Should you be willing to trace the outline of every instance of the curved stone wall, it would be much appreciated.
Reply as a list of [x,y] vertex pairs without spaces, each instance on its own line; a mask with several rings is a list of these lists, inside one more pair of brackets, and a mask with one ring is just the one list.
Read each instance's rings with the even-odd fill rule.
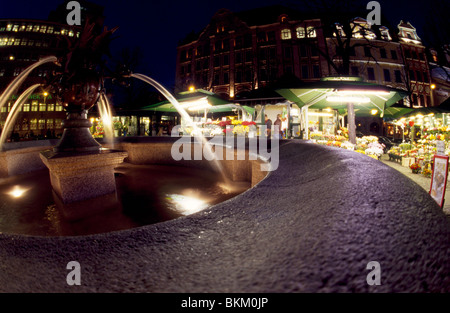
[[[241,195],[198,213],[166,222],[123,231],[90,236],[49,238],[0,234],[0,291],[5,292],[430,292],[450,292],[450,222],[433,199],[420,187],[406,177],[376,160],[354,152],[295,141],[281,143],[279,148],[280,166],[258,184]],[[69,286],[66,281],[67,263],[74,260],[81,264],[82,278],[80,286]],[[367,264],[372,261],[378,262],[381,270],[381,285],[369,285]]]

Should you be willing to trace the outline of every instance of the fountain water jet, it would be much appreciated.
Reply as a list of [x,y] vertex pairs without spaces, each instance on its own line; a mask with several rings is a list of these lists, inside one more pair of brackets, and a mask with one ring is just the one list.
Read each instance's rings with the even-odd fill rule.
[[8,86],[5,90],[0,96],[0,109],[2,108],[16,89],[20,87],[28,76],[33,70],[41,65],[52,62],[57,62],[57,58],[54,56],[50,56],[44,58],[33,64],[20,73]]
[[102,120],[103,126],[104,127],[106,143],[110,145],[113,150],[114,148],[114,132],[112,122],[112,118],[111,107],[107,97],[105,93],[103,91],[100,96],[99,101],[97,104],[101,120]]
[[15,102],[10,111],[6,119],[4,127],[0,137],[0,151],[3,150],[3,146],[10,131],[14,125],[14,123],[22,106],[25,101],[34,91],[36,89],[42,85],[40,84],[35,84],[30,87],[21,94]]
[[[164,95],[169,102],[175,107],[178,112],[188,123],[191,126],[196,130],[198,129],[196,125],[190,116],[186,111],[171,93],[163,86],[158,82],[151,78],[142,74],[134,73],[129,76],[139,79],[143,81],[157,89],[160,93]],[[222,176],[225,185],[229,185],[229,179],[225,174],[222,166],[216,157],[211,145],[201,133],[200,131],[194,131],[195,137],[200,142],[201,142],[206,149],[206,151],[203,150],[203,152],[207,153],[207,159],[213,160],[213,163],[216,169]]]

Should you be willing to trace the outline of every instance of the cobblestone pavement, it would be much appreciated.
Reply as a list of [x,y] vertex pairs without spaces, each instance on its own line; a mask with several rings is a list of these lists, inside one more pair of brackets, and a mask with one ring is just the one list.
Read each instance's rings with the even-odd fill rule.
[[[381,161],[385,164],[395,169],[403,174],[415,182],[422,187],[428,192],[430,191],[431,182],[431,178],[427,178],[420,174],[413,174],[409,167],[402,166],[399,162],[389,161],[389,158],[387,154],[382,156]],[[444,205],[443,210],[446,215],[450,218],[450,184],[448,181],[446,189]]]

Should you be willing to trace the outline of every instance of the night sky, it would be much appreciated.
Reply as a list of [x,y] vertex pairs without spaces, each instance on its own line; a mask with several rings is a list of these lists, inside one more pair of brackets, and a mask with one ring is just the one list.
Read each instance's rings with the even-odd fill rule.
[[[112,54],[126,46],[131,48],[140,47],[143,55],[139,71],[154,78],[170,89],[173,87],[175,75],[176,49],[178,42],[192,31],[201,31],[209,22],[211,18],[219,9],[224,8],[237,12],[275,4],[283,4],[288,6],[292,3],[299,5],[294,1],[272,0],[229,0],[225,1],[197,0],[182,0],[165,1],[157,0],[145,1],[129,0],[125,1],[113,0],[92,0],[91,2],[104,6],[105,25],[109,27],[119,26],[119,30],[115,33],[118,37],[111,45]],[[424,11],[424,1],[410,0],[379,0],[382,12],[395,27],[402,19],[410,21],[418,30],[418,34],[422,38],[422,26],[426,17],[418,15]],[[0,18],[18,18],[47,19],[49,13],[57,7],[64,0],[48,0],[42,1],[30,0],[2,1],[0,8]],[[430,6],[432,1],[442,1],[440,0],[430,0],[425,2]],[[360,0],[365,4],[370,0]]]

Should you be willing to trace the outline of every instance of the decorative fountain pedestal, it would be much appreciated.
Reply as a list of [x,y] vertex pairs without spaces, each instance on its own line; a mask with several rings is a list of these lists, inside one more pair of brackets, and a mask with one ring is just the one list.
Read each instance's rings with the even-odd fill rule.
[[51,181],[54,191],[63,203],[66,204],[86,200],[100,196],[116,192],[114,173],[114,168],[121,163],[128,154],[122,151],[102,149],[99,143],[90,135],[89,128],[93,125],[87,118],[87,109],[80,112],[69,112],[67,120],[63,121],[64,132],[60,141],[52,150],[48,150],[41,152],[40,157],[49,170]]
[[128,154],[124,151],[104,150],[94,153],[74,153],[68,154],[55,152],[51,150],[41,152],[41,158],[44,163],[49,169],[51,182],[54,191],[64,204],[66,204],[98,197],[104,195],[114,193],[116,189],[114,173],[114,168],[118,166]]

